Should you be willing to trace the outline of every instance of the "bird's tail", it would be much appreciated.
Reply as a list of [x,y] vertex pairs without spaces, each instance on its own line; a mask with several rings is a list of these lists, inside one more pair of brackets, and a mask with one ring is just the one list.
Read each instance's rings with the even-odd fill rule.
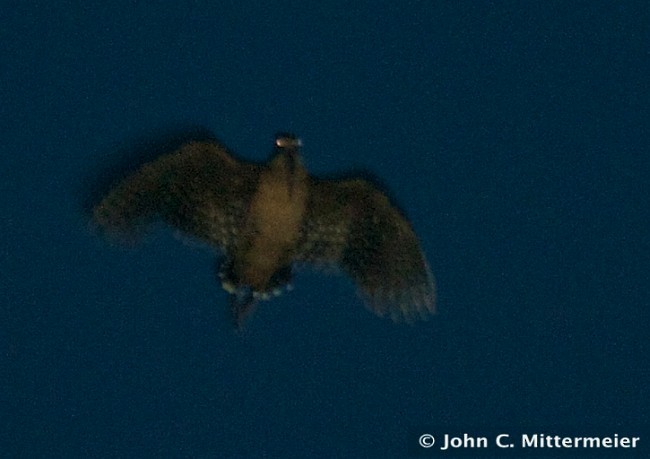
[[257,301],[250,288],[244,289],[241,288],[230,295],[230,304],[232,316],[236,327],[241,330],[246,319],[254,310],[257,304]]

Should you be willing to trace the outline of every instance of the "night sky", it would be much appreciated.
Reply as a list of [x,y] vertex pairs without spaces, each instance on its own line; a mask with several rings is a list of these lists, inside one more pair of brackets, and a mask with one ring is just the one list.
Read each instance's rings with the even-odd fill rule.
[[[420,432],[526,432],[638,435],[648,444],[648,249],[648,115],[648,6],[631,2],[318,2],[187,2],[31,2],[7,2],[0,18],[0,201],[2,208],[0,251],[0,452],[8,457],[401,457],[413,453],[412,436]],[[325,175],[360,170],[377,177],[413,223],[438,283],[438,314],[426,322],[405,326],[368,312],[349,278],[306,270],[296,271],[293,292],[260,306],[240,333],[232,327],[226,294],[215,279],[215,255],[160,225],[135,247],[111,244],[89,226],[88,206],[120,175],[188,140],[216,137],[242,159],[261,161],[271,153],[276,131],[293,131],[303,139],[303,160],[312,174]]]

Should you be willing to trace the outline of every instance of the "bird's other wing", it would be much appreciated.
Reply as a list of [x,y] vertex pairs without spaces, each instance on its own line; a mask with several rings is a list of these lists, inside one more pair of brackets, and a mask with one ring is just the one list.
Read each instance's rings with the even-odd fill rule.
[[256,184],[259,173],[259,166],[240,162],[231,157],[225,148],[214,142],[190,142],[173,153],[162,156],[147,164],[115,186],[93,210],[93,221],[108,233],[119,236],[130,236],[139,232],[154,220],[160,219],[188,234],[227,252],[235,243]]
[[338,265],[353,279],[370,308],[380,316],[389,315],[395,320],[424,318],[435,311],[435,284],[426,259],[411,225],[382,192],[369,182],[361,179],[338,181],[315,180],[311,183],[307,214],[302,229],[301,239],[295,256],[296,260],[317,265]]

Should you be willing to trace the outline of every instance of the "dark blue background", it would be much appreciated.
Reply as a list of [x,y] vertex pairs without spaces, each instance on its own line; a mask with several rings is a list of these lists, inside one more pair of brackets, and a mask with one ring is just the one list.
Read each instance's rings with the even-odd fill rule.
[[[26,457],[99,456],[305,457],[309,456],[398,457],[408,453],[408,435],[415,426],[514,429],[562,426],[639,434],[647,425],[648,266],[647,197],[640,188],[647,179],[648,132],[647,74],[641,70],[649,59],[646,9],[622,2],[487,3],[381,2],[273,2],[116,2],[65,6],[65,2],[6,2],[0,21],[1,253],[1,451]],[[275,131],[291,130],[303,137],[306,166],[317,175],[363,168],[380,177],[413,222],[438,280],[440,314],[428,322],[408,327],[377,318],[365,309],[348,279],[306,272],[296,274],[295,291],[260,308],[242,333],[235,333],[228,318],[226,296],[215,281],[211,253],[178,242],[171,231],[157,230],[144,245],[132,249],[113,246],[89,230],[85,205],[101,189],[101,177],[166,145],[210,131],[242,157],[261,161],[270,153]]]

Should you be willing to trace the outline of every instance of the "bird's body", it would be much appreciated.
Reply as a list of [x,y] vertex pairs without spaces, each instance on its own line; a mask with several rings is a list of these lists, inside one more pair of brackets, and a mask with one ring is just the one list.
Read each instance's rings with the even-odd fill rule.
[[296,263],[338,266],[353,278],[373,310],[381,315],[388,313],[395,319],[422,317],[434,311],[435,293],[433,278],[410,225],[381,191],[365,180],[320,180],[309,176],[300,159],[300,141],[293,136],[278,135],[274,155],[266,165],[241,162],[233,158],[225,148],[214,142],[193,142],[148,164],[113,188],[94,210],[93,221],[110,233],[129,234],[160,218],[172,226],[215,247],[226,256],[220,272],[223,288],[231,294],[231,304],[236,321],[240,326],[258,299],[265,299],[277,293],[290,282],[292,266]]
[[237,248],[234,258],[236,268],[245,284],[250,285],[254,291],[265,292],[271,277],[279,267],[291,264],[294,248],[300,235],[301,226],[305,216],[308,192],[308,179],[307,172],[297,158],[288,158],[286,154],[275,156],[267,169],[260,173],[257,189],[252,196],[243,234],[249,235],[249,242]]

